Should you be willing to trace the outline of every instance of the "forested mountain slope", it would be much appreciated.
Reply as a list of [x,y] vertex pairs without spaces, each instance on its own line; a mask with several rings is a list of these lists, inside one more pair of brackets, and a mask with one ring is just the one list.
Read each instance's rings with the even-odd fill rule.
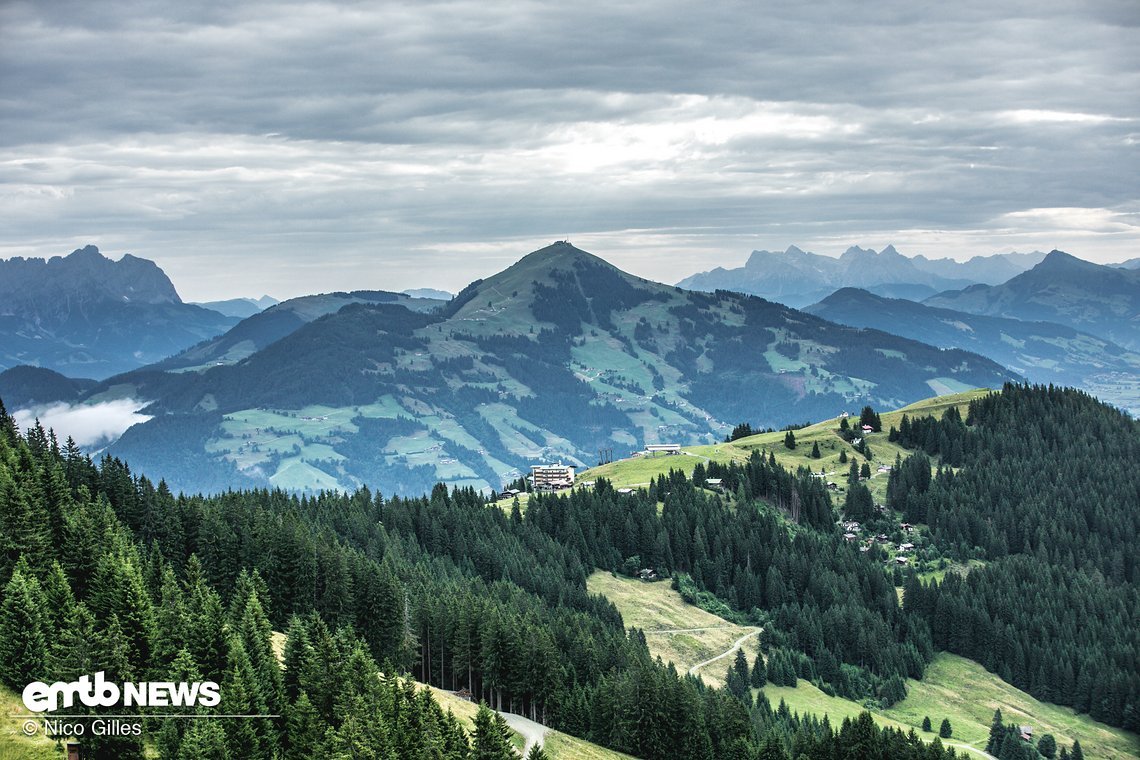
[[444,301],[422,298],[412,298],[402,294],[383,291],[354,291],[304,296],[273,304],[244,319],[226,333],[201,343],[154,365],[159,370],[200,370],[211,366],[231,364],[246,358],[320,317],[335,313],[345,306],[356,303],[400,305],[417,312],[428,312],[443,305]]
[[838,291],[804,310],[837,323],[881,330],[940,346],[969,350],[991,358],[1034,382],[1078,387],[1135,414],[1140,412],[1140,355],[1103,338],[1060,324],[980,315],[929,306],[902,299],[884,298],[863,290],[847,288]]
[[1052,251],[1040,264],[1000,285],[992,286],[979,285],[939,294],[924,301],[927,305],[984,315],[1007,317],[1025,320],[1056,322],[1105,338],[1131,350],[1140,350],[1140,271],[1100,265],[1082,260],[1060,251]]
[[[1039,698],[1070,706],[1099,720],[1135,731],[1140,727],[1140,509],[1140,469],[1140,423],[1072,389],[1007,387],[1000,393],[971,403],[968,420],[910,421],[899,432],[900,441],[923,450],[892,472],[891,503],[910,521],[929,523],[934,541],[959,557],[980,557],[991,561],[962,580],[955,574],[928,588],[909,580],[905,604],[929,622],[935,646],[972,658]],[[956,468],[929,478],[929,456],[949,454]]]
[[[500,760],[513,756],[488,720],[469,743],[454,720],[392,672],[408,672],[436,684],[468,687],[476,695],[610,747],[651,760],[805,756],[813,760],[869,751],[905,759],[953,757],[936,743],[928,748],[913,734],[878,730],[867,715],[838,728],[701,684],[651,660],[638,631],[625,632],[614,606],[586,592],[587,559],[629,551],[634,535],[585,547],[557,542],[542,511],[506,514],[471,490],[434,489],[430,497],[389,500],[368,491],[303,498],[276,491],[233,492],[212,498],[175,496],[108,457],[96,464],[36,427],[22,437],[0,406],[0,680],[13,689],[35,679],[54,680],[102,670],[116,682],[138,678],[211,679],[221,684],[220,714],[281,715],[247,720],[164,721],[138,737],[84,737],[84,750],[91,759],[143,757],[144,746],[164,759],[197,755],[302,758],[343,756],[474,758]],[[628,505],[647,518],[656,512],[648,495],[629,501],[603,486],[582,508],[616,514]],[[269,640],[272,628],[287,630],[283,672],[277,665]],[[707,507],[727,518],[726,505],[709,503]],[[696,492],[677,483],[687,501]]]
[[[143,472],[161,473],[178,489],[207,490],[266,484],[302,491],[383,482],[391,493],[416,494],[441,481],[454,485],[498,488],[538,461],[595,462],[601,451],[630,452],[651,441],[710,442],[721,439],[741,418],[778,426],[866,402],[892,407],[942,392],[995,386],[1013,375],[994,362],[963,351],[947,351],[883,333],[843,327],[762,299],[728,293],[694,293],[638,279],[565,242],[530,254],[494,277],[471,284],[439,313],[416,313],[393,303],[355,303],[313,321],[228,366],[211,366],[199,372],[164,372],[165,365],[118,377],[93,392],[93,397],[129,390],[150,401],[154,420],[131,429],[111,450]],[[273,318],[285,303],[239,325]]]

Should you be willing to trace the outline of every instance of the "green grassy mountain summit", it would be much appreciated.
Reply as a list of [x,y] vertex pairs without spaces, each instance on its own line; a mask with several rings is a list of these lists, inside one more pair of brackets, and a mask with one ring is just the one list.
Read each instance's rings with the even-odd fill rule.
[[997,385],[1013,375],[992,361],[964,351],[945,350],[884,333],[841,326],[760,298],[731,293],[696,293],[634,277],[563,241],[536,251],[500,273],[470,285],[436,313],[417,313],[397,303],[364,302],[347,304],[232,362],[173,373],[160,366],[114,378],[92,392],[91,397],[128,393],[151,400],[152,421],[132,428],[110,449],[140,471],[163,473],[173,487],[195,490],[258,484],[305,490],[371,484],[390,493],[421,493],[438,481],[480,488],[501,486],[535,462],[552,461],[592,464],[602,455],[623,456],[649,442],[710,443],[721,439],[737,421],[778,426],[868,404],[891,408],[935,394]]

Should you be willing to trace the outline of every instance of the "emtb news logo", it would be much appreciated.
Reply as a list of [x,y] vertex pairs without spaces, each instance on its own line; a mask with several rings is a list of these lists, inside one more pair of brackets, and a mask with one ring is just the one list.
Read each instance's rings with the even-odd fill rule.
[[120,685],[104,680],[104,671],[100,671],[91,676],[82,676],[77,681],[52,683],[32,682],[23,689],[22,696],[25,707],[33,713],[51,712],[61,708],[71,708],[77,701],[88,707],[112,707],[117,705],[147,707],[186,707],[190,706],[215,707],[220,703],[219,685],[214,682],[125,682]]

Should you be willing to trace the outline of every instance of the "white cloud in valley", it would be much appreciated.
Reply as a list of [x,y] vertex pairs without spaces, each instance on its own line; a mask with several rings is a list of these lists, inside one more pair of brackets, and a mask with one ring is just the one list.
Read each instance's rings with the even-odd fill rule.
[[38,421],[43,428],[53,430],[61,445],[70,436],[82,449],[89,450],[106,445],[117,439],[132,425],[145,422],[152,417],[139,413],[147,404],[133,399],[120,399],[106,402],[73,405],[61,402],[15,410],[12,415],[16,423],[22,430],[26,430]]

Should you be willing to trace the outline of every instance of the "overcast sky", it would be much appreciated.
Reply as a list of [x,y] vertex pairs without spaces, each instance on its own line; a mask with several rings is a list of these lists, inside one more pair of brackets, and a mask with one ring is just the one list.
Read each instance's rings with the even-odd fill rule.
[[433,286],[453,291],[556,239],[566,238],[635,274],[669,282],[718,265],[739,266],[752,249],[789,246],[837,256],[851,243],[935,257],[1060,248],[1092,261],[1113,262],[1140,256],[1140,4],[1136,0],[896,2],[488,2],[192,3],[161,0],[0,2],[0,256],[56,256],[91,242],[115,259],[127,251],[159,262],[187,301],[267,293],[280,297],[340,289]]

